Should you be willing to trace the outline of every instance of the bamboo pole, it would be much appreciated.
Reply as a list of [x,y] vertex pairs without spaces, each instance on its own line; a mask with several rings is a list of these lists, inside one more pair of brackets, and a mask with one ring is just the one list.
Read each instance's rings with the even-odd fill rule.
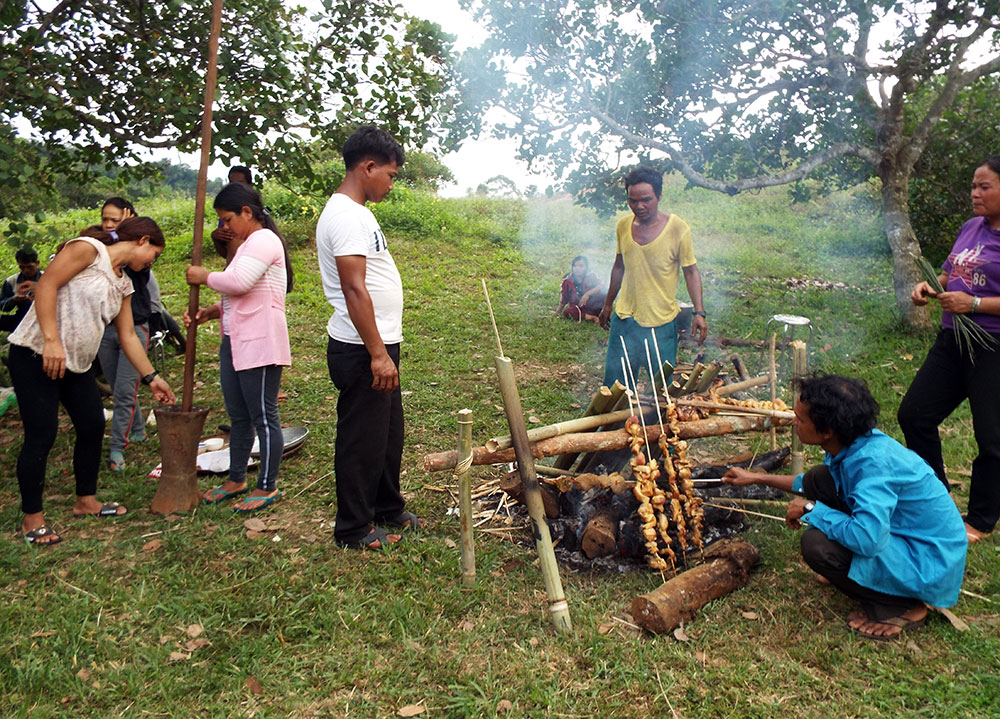
[[461,538],[461,562],[462,582],[464,587],[474,587],[476,580],[475,549],[472,523],[471,478],[469,472],[472,465],[472,435],[473,413],[471,409],[461,409],[458,414],[458,463],[456,467],[458,482]]
[[[776,399],[777,388],[776,365],[776,333],[772,333],[770,337],[769,346],[769,377],[771,401],[773,406]],[[777,446],[776,429],[772,427],[770,433],[770,450],[775,450]]]
[[[582,417],[528,430],[526,433],[528,441],[535,442],[565,434],[595,429],[603,425],[627,419],[633,413],[626,409],[615,412],[587,417]],[[494,452],[513,447],[512,435],[488,439],[485,445],[489,451]]]
[[531,445],[528,439],[520,398],[518,393],[511,360],[503,355],[500,337],[485,280],[481,280],[486,299],[499,353],[494,359],[498,380],[512,438],[525,500],[527,506],[547,594],[550,614],[557,632],[568,632],[572,630],[572,625],[547,522],[538,478],[534,468]]
[[766,384],[769,382],[769,376],[765,374],[742,382],[725,385],[717,390],[716,393],[719,396],[726,396],[734,393]]
[[[603,414],[610,410],[610,404],[617,401],[612,389],[602,385],[592,398],[583,416],[586,417]],[[554,462],[553,466],[558,469],[568,470],[579,455],[575,453],[568,454],[559,456]]]
[[697,385],[701,375],[705,369],[705,365],[700,362],[696,362],[695,366],[680,390],[680,394],[686,394],[694,390]]
[[709,389],[721,370],[722,366],[718,361],[713,361],[705,368],[699,378],[695,388],[695,392],[700,394],[705,392]]
[[508,423],[510,427],[525,499],[529,514],[548,598],[551,617],[557,631],[568,632],[572,629],[568,606],[562,586],[539,486],[523,416],[520,399],[517,390],[511,360],[498,355],[494,359]]
[[[213,107],[217,83],[217,61],[223,4],[223,0],[213,0],[212,16],[209,40],[201,133],[201,145],[200,162],[196,187],[195,212],[191,257],[191,264],[201,265],[205,214],[205,203],[207,188],[207,175],[210,159]],[[196,355],[197,324],[192,322],[187,331],[185,363],[182,398],[182,411],[190,411],[193,403],[194,374]],[[199,285],[189,285],[189,301],[188,312],[191,318],[196,316],[199,305]]]
[[688,399],[675,399],[675,403],[679,405],[705,408],[710,409],[730,411],[761,415],[789,421],[794,420],[794,412],[763,408],[747,407],[707,401]]
[[[799,340],[793,340],[791,344],[793,355],[793,380],[792,387],[793,407],[798,401],[800,390],[798,380],[805,378],[807,361],[807,345]],[[794,476],[804,471],[804,455],[802,442],[793,430],[791,442],[791,471]]]

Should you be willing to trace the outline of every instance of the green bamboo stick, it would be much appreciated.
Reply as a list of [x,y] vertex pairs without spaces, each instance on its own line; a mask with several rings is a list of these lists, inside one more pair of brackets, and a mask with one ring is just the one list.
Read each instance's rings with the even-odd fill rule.
[[473,413],[471,409],[461,409],[458,414],[458,458],[456,470],[458,481],[461,540],[461,560],[462,582],[464,587],[474,587],[476,580],[475,550],[472,521],[471,482],[470,470],[473,456],[472,435]]

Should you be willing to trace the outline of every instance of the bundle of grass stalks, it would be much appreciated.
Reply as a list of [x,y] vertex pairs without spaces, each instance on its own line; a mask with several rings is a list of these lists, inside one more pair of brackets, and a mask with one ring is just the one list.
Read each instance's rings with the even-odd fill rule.
[[[972,320],[968,314],[962,314],[952,313],[953,327],[960,352],[967,351],[971,362],[975,363],[975,355],[974,344],[978,345],[985,349],[994,349],[997,343],[995,338]],[[922,273],[926,281],[935,292],[940,293],[944,292],[937,273],[925,257],[911,254]]]

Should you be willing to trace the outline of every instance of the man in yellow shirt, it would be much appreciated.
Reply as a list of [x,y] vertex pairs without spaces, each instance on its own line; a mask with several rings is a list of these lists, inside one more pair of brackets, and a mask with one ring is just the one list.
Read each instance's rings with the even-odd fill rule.
[[[623,339],[626,345],[633,375],[638,376],[640,368],[646,365],[645,341],[652,343],[652,332],[656,337],[663,360],[675,365],[678,334],[676,320],[679,310],[676,293],[681,270],[694,308],[691,331],[701,345],[708,333],[702,295],[702,284],[693,250],[689,225],[677,216],[658,209],[662,188],[662,174],[651,168],[639,165],[624,178],[628,202],[634,216],[622,218],[617,227],[617,253],[611,273],[610,286],[599,319],[601,326],[610,330],[605,369],[604,384],[609,387],[617,380],[626,383],[622,375]],[[612,306],[620,290],[621,295],[612,313]]]

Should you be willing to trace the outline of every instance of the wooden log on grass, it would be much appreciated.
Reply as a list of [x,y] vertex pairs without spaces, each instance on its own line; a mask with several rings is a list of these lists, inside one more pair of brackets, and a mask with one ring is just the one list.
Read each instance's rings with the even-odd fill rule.
[[748,583],[751,570],[759,559],[759,551],[755,546],[741,539],[720,541],[705,551],[703,563],[676,576],[651,592],[636,597],[631,604],[631,612],[636,624],[650,632],[661,634],[672,630],[683,622],[691,619],[699,609],[709,602],[744,586]]
[[[606,425],[625,420],[634,413],[628,409],[599,415],[578,418],[536,428],[526,432],[529,441],[534,442],[562,435],[594,429]],[[488,439],[485,445],[489,451],[494,452],[512,447],[513,443],[511,435]]]
[[745,381],[725,385],[717,390],[716,393],[719,396],[725,396],[747,389],[763,385],[769,382],[769,375],[765,374]]
[[[529,445],[530,454],[537,459],[572,452],[599,452],[622,449],[627,446],[630,437],[625,429],[615,431],[567,434],[540,441]],[[787,426],[789,421],[760,415],[736,416],[723,416],[717,415],[703,420],[679,423],[679,438],[686,439],[765,430],[774,425]],[[473,465],[508,463],[517,459],[513,449],[490,452],[485,446],[473,450]],[[451,451],[424,455],[424,469],[428,471],[452,470],[456,465],[457,451]],[[656,424],[646,427],[646,435],[651,443],[655,443],[661,434]]]

